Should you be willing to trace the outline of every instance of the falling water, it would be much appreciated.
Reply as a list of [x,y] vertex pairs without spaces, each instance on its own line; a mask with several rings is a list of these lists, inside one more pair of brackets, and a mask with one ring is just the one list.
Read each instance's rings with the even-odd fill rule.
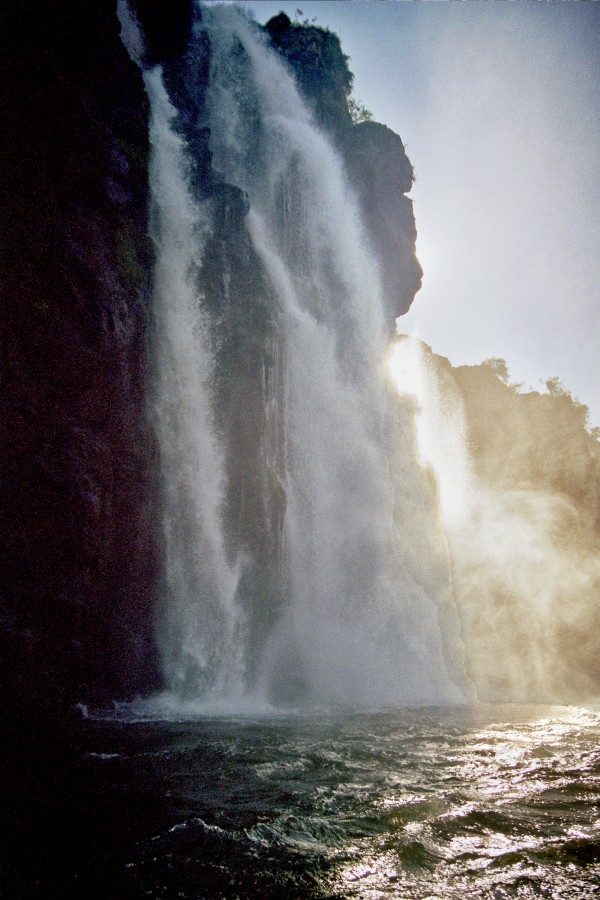
[[[210,131],[213,168],[223,182],[242,190],[249,201],[246,230],[272,299],[271,371],[263,379],[264,465],[276,475],[286,499],[276,559],[283,596],[258,629],[254,607],[258,601],[246,587],[247,551],[227,523],[228,483],[235,467],[246,464],[225,447],[215,375],[219,351],[211,325],[211,299],[201,285],[202,263],[213,224],[211,203],[194,198],[188,145],[177,129],[175,111],[166,93],[159,68],[145,74],[151,105],[153,235],[157,249],[153,347],[156,375],[152,401],[161,457],[165,551],[165,596],[158,629],[170,702],[192,701],[334,703],[345,705],[399,705],[458,701],[464,697],[457,665],[447,663],[448,580],[445,574],[424,589],[408,561],[412,527],[398,526],[398,496],[387,447],[392,401],[386,365],[387,340],[378,270],[362,226],[356,201],[336,152],[314,123],[288,70],[264,42],[259,31],[234,7],[203,8],[194,35],[199,45],[208,36],[211,49],[208,90],[195,127]],[[400,462],[406,489],[419,462],[410,456]],[[402,427],[412,432],[412,415],[405,415]]]
[[196,288],[198,268],[209,223],[189,193],[183,142],[171,126],[175,113],[164,88],[159,67],[144,76],[152,111],[150,130],[152,151],[150,179],[153,202],[152,233],[156,247],[154,306],[154,351],[156,378],[154,389],[154,417],[161,458],[165,555],[165,607],[162,611],[159,634],[168,688],[185,698],[238,693],[243,673],[243,618],[235,603],[240,564],[227,560],[221,518],[225,475],[212,412],[214,371],[203,299]]
[[[342,165],[323,135],[315,127],[285,67],[257,39],[247,22],[231,11],[218,10],[207,20],[215,59],[209,96],[215,165],[247,192],[252,206],[248,224],[253,243],[277,295],[284,365],[284,426],[287,509],[284,531],[288,602],[265,655],[264,682],[278,684],[292,672],[302,691],[313,699],[350,703],[424,702],[457,695],[448,684],[435,605],[415,583],[401,564],[400,537],[394,523],[394,500],[386,448],[385,333],[378,275]],[[232,64],[240,43],[247,55],[248,69],[236,73]],[[250,70],[252,82],[242,93],[239,80]],[[258,108],[261,123],[258,135],[254,112]],[[254,92],[249,104],[246,91]]]

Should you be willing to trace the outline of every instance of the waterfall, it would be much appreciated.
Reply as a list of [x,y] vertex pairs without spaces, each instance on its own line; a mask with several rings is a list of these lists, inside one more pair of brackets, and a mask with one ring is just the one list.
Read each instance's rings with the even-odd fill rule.
[[189,189],[183,143],[171,125],[176,113],[165,91],[159,68],[144,75],[152,112],[150,130],[152,152],[150,178],[153,205],[152,234],[156,248],[154,303],[154,360],[156,376],[153,391],[153,412],[160,453],[163,494],[163,528],[165,547],[165,600],[158,631],[168,689],[186,698],[238,693],[243,675],[243,617],[235,602],[240,562],[228,560],[221,520],[225,477],[222,454],[212,414],[214,367],[203,297],[197,290],[197,272],[209,223],[193,199]]
[[[420,466],[409,440],[404,457],[389,452],[390,421],[402,433],[413,434],[413,415],[389,391],[388,350],[379,274],[343,164],[302,100],[290,72],[265,43],[259,29],[234,7],[202,7],[187,62],[187,94],[193,96],[198,56],[210,45],[210,70],[204,95],[178,114],[167,95],[160,68],[144,73],[151,109],[152,234],[156,245],[152,410],[160,449],[165,557],[164,598],[157,625],[167,690],[162,703],[179,704],[309,703],[373,706],[455,702],[464,699],[464,678],[448,644],[452,606],[445,552],[438,553],[436,575],[423,585],[411,542],[431,512],[418,513]],[[198,190],[193,151],[209,134],[213,176],[210,189]],[[236,265],[252,266],[253,295],[236,295]],[[398,484],[421,523],[401,521]],[[235,251],[228,250],[227,236],[235,233]],[[245,219],[236,233],[235,216]]]

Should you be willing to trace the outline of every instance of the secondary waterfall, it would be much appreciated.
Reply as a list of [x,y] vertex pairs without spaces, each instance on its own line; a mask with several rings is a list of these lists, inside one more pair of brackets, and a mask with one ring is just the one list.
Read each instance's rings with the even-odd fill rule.
[[156,247],[154,321],[154,346],[156,377],[154,389],[154,420],[159,443],[163,489],[163,522],[165,551],[166,597],[158,632],[168,685],[183,697],[240,691],[243,662],[241,629],[243,616],[235,604],[239,562],[228,560],[220,519],[225,473],[212,413],[214,371],[202,294],[196,288],[197,272],[209,223],[191,195],[186,180],[186,162],[182,140],[174,131],[171,124],[176,113],[165,92],[159,68],[146,74],[146,85],[152,106],[151,133],[152,154],[150,176],[154,206],[152,232]]
[[[428,525],[437,518],[435,493],[422,497],[423,471],[415,452],[413,411],[391,390],[387,364],[389,323],[384,322],[379,274],[343,164],[301,99],[291,74],[248,19],[231,6],[202,8],[179,95],[184,97],[181,111],[174,108],[157,67],[144,75],[151,104],[153,235],[157,251],[152,349],[155,369],[152,405],[161,458],[165,563],[164,597],[157,626],[167,688],[162,703],[197,705],[260,703],[327,703],[380,706],[460,701],[466,688],[443,534]],[[195,154],[208,145],[214,175],[210,186],[200,186]],[[201,99],[196,95],[199,58],[210,44],[210,72]]]

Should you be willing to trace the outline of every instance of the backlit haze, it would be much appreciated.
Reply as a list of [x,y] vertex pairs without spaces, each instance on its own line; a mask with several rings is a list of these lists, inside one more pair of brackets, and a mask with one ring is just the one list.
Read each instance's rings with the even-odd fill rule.
[[456,365],[478,363],[494,355],[506,358],[513,381],[544,391],[543,380],[558,375],[568,390],[590,408],[591,425],[600,425],[600,267],[598,256],[600,225],[600,92],[600,3],[400,2],[393,0],[330,0],[326,2],[242,2],[263,23],[282,9],[293,19],[313,21],[338,33],[354,74],[354,95],[379,120],[400,133],[418,177],[412,192],[419,235],[418,254],[425,271],[424,282],[410,313],[399,320],[399,331],[416,334]]

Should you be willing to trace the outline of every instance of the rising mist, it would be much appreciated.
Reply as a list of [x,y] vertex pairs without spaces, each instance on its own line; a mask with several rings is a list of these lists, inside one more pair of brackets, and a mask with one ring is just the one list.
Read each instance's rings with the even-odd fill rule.
[[598,494],[600,487],[600,449],[595,435],[587,428],[587,411],[554,379],[549,380],[550,393],[521,393],[518,386],[508,384],[508,373],[502,360],[491,360],[483,365],[455,368],[416,339],[402,338],[395,347],[391,368],[401,391],[416,397],[418,445],[422,461],[435,472],[451,561],[453,592],[458,606],[468,671],[481,701],[575,701],[596,696],[599,671],[595,639],[600,621],[600,555],[598,551]]

